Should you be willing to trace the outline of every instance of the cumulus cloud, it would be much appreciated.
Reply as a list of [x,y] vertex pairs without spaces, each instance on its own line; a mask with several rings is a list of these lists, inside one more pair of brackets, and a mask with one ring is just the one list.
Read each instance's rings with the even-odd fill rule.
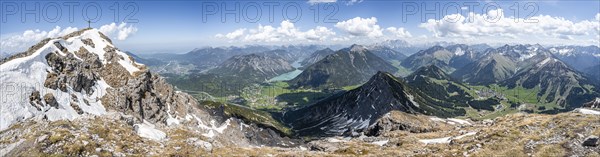
[[406,29],[402,27],[398,28],[394,27],[389,27],[385,29],[387,30],[386,31],[390,32],[393,36],[401,38],[409,38],[413,36],[406,30]]
[[56,26],[55,28],[49,31],[42,31],[38,29],[34,30],[26,30],[21,34],[5,37],[4,36],[0,42],[0,48],[4,52],[13,53],[17,52],[24,51],[30,46],[46,38],[54,38],[66,35],[73,32],[79,29],[72,27],[68,27],[63,29],[59,26]]
[[240,38],[241,37],[245,34],[246,30],[245,28],[241,28],[243,29],[238,29],[232,32],[228,33],[225,35],[221,34],[217,34],[215,37],[219,38],[236,39]]
[[120,23],[118,26],[116,23],[112,23],[110,24],[104,25],[99,28],[99,31],[108,36],[112,38],[116,38],[118,40],[124,40],[130,36],[131,35],[137,32],[138,29],[132,25],[128,25],[127,23]]
[[481,14],[469,13],[469,17],[465,17],[460,14],[452,14],[444,16],[442,19],[430,19],[426,22],[419,25],[419,27],[424,28],[433,33],[434,37],[475,37],[488,36],[486,37],[499,36],[514,38],[535,36],[547,38],[549,37],[570,40],[575,36],[583,36],[599,32],[599,23],[595,21],[584,20],[579,22],[575,22],[559,17],[555,17],[547,15],[542,15],[534,16],[528,19],[509,17],[505,17],[502,9],[492,10],[485,14]]
[[218,34],[214,36],[218,38],[223,38],[231,40],[240,39],[247,42],[281,42],[304,41],[323,41],[329,37],[336,34],[330,29],[326,27],[317,26],[316,28],[310,29],[306,31],[301,31],[300,29],[296,28],[294,24],[287,20],[281,22],[279,27],[275,27],[268,25],[264,26],[260,24],[257,29],[250,29],[242,28],[226,34],[227,35]]
[[[13,53],[25,51],[29,47],[46,38],[55,38],[63,36],[78,30],[78,28],[74,27],[66,27],[64,29],[57,25],[54,29],[47,31],[37,29],[33,30],[25,30],[23,33],[14,35],[3,35],[0,39],[0,51],[7,53]],[[127,24],[123,23],[117,25],[114,23],[101,26],[99,30],[100,31],[109,37],[119,40],[124,40],[132,34],[136,32],[137,28]]]
[[309,0],[308,3],[312,5],[320,3],[334,3],[338,0]]
[[380,37],[383,36],[382,30],[378,24],[377,26],[377,18],[375,17],[367,18],[355,17],[355,18],[340,22],[336,23],[335,26],[336,27],[354,36],[366,36],[372,38]]

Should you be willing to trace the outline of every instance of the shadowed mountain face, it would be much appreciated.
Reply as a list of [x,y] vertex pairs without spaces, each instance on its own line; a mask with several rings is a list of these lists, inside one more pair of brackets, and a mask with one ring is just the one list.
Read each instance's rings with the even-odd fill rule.
[[599,84],[600,86],[600,64],[584,69],[584,71],[582,71],[592,78],[592,80],[596,82],[596,84]]
[[311,65],[326,57],[328,55],[333,54],[336,52],[328,48],[325,49],[316,51],[299,63],[303,66],[306,66]]
[[235,76],[241,79],[247,79],[260,81],[261,80],[267,80],[275,76],[294,70],[294,69],[287,61],[282,58],[276,57],[270,57],[254,54],[250,54],[248,55],[235,56],[225,61],[216,68],[208,71],[208,73],[226,76]]
[[490,84],[499,82],[507,79],[511,77],[521,70],[531,67],[534,64],[543,60],[547,56],[552,56],[549,51],[548,51],[539,45],[514,45],[512,46],[507,45],[494,49],[489,49],[484,52],[482,57],[478,58],[476,62],[472,62],[452,73],[452,76],[462,81],[475,84]]
[[561,46],[559,47],[553,47],[548,49],[551,53],[559,59],[572,67],[576,70],[585,72],[586,68],[590,68],[590,67],[595,65],[600,64],[600,48],[596,46]]
[[453,55],[450,51],[441,46],[435,46],[428,49],[420,51],[410,56],[403,61],[401,65],[414,71],[423,66],[433,64],[443,69],[450,69],[449,64],[450,61]]
[[376,45],[378,46],[373,46],[367,47],[368,50],[376,55],[381,58],[388,61],[396,60],[397,61],[401,61],[407,58],[407,56],[402,53],[392,49],[386,46],[382,46]]
[[529,68],[519,72],[514,76],[498,84],[509,88],[522,87],[529,89],[535,89],[539,88],[539,92],[537,94],[538,103],[553,103],[558,104],[561,108],[571,109],[579,107],[584,103],[592,100],[599,95],[598,90],[598,86],[596,85],[584,75],[573,69],[563,62],[549,55],[548,57]]
[[442,70],[434,65],[430,65],[418,69],[417,71],[406,77],[407,82],[412,88],[421,92],[425,94],[429,97],[437,100],[447,102],[455,105],[456,106],[465,107],[469,106],[476,109],[493,110],[493,105],[499,104],[498,100],[494,99],[476,100],[473,95],[470,95],[468,91],[470,88],[452,78]]
[[452,76],[461,80],[467,82],[475,84],[489,84],[498,82],[507,79],[513,75],[517,69],[517,64],[513,62],[510,58],[499,54],[488,54],[482,58],[477,62],[470,63],[463,68],[459,69],[452,73]]
[[289,83],[292,87],[299,88],[303,87],[318,88],[340,88],[346,86],[357,85],[366,82],[374,74],[378,71],[382,71],[393,72],[397,71],[397,68],[372,53],[362,46],[354,45],[351,47],[340,50],[334,54],[329,55],[312,65],[308,67],[297,77],[289,81]]
[[461,44],[457,44],[444,47],[438,45],[418,52],[410,56],[403,61],[401,65],[414,71],[415,71],[421,67],[430,65],[432,64],[440,68],[446,72],[450,72],[462,68],[466,65],[474,62],[481,57],[483,51],[481,49],[485,48],[488,45],[475,45],[474,48],[467,45]]
[[300,136],[321,136],[340,135],[349,131],[362,131],[372,124],[383,115],[393,110],[397,110],[409,113],[420,113],[444,117],[453,116],[464,114],[464,110],[455,108],[449,104],[439,104],[427,99],[423,99],[420,93],[413,90],[405,83],[397,78],[386,72],[377,72],[369,81],[358,88],[326,99],[318,102],[308,107],[293,111],[286,112],[284,115],[284,121],[290,125]]

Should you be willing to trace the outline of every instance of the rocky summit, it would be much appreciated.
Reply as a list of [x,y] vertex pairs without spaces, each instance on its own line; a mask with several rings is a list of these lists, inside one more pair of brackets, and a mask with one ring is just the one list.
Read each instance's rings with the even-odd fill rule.
[[110,39],[95,29],[84,29],[59,38],[46,39],[35,45],[25,52],[3,59],[0,66],[0,75],[3,99],[0,105],[0,133],[3,139],[0,145],[0,156],[36,156],[46,154],[64,154],[68,156],[99,154],[118,156],[144,153],[143,148],[157,147],[161,144],[144,144],[145,147],[130,145],[147,141],[159,142],[177,138],[170,131],[183,133],[180,142],[188,141],[196,144],[194,149],[201,148],[209,150],[214,146],[292,145],[275,132],[267,128],[261,128],[255,124],[247,124],[242,120],[228,116],[218,107],[201,106],[196,99],[185,93],[176,90],[162,78],[134,60],[112,44]]

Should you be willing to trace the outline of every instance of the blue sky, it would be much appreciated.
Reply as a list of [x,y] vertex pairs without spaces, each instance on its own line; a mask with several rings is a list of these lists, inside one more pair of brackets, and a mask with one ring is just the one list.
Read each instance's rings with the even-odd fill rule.
[[[91,27],[100,28],[108,34],[121,49],[142,53],[169,52],[178,53],[185,52],[197,47],[255,44],[350,44],[354,43],[365,44],[391,39],[403,39],[415,44],[436,41],[448,41],[471,44],[482,43],[498,44],[507,43],[576,44],[590,45],[598,43],[600,27],[600,1],[466,1],[478,5],[473,7],[473,14],[469,13],[465,1],[457,2],[451,1],[375,1],[369,0],[357,1],[322,0],[298,1],[134,1],[104,1],[100,2],[88,1],[55,1],[2,1],[0,9],[2,16],[0,31],[2,43],[2,52],[22,51],[42,38],[55,36],[88,26],[84,15],[94,20]],[[225,15],[226,21],[221,22],[223,7],[236,13]],[[436,12],[422,17],[423,7]],[[527,17],[537,20],[529,24],[522,21]],[[96,17],[96,8],[101,8],[101,15]],[[74,6],[73,15],[69,14],[69,6]],[[403,14],[415,13],[403,20]],[[419,11],[411,12],[411,7],[418,7]],[[23,11],[23,7],[28,10],[34,10],[35,15],[28,11]],[[241,19],[237,23],[233,16],[237,16]],[[269,5],[274,5],[274,9],[269,12]],[[492,16],[502,12],[502,16]],[[517,7],[519,14],[514,15]],[[259,7],[260,16],[256,16]],[[114,15],[118,9],[118,18]],[[41,20],[35,21],[37,15]],[[314,12],[319,11],[319,17]],[[271,21],[269,13],[273,15]],[[519,17],[515,23],[515,16]]]

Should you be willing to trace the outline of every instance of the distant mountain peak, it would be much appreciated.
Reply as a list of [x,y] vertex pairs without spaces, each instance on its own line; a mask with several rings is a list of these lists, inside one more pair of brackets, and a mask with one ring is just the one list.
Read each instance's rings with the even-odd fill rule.
[[349,51],[354,52],[363,52],[367,50],[365,46],[361,45],[353,44],[349,49]]
[[315,63],[309,66],[299,75],[290,81],[292,87],[306,87],[306,86],[322,88],[337,88],[365,83],[371,76],[379,71],[387,71],[394,72],[398,70],[398,69],[383,59],[369,51],[364,46],[356,45],[346,48],[345,48],[327,56]]
[[398,78],[387,72],[378,71],[365,83],[359,87],[341,94],[320,101],[308,107],[297,110],[286,112],[284,118],[299,135],[308,135],[323,136],[340,135],[349,131],[355,131],[359,132],[374,124],[377,119],[390,112],[396,110],[404,112],[417,114],[419,113],[435,115],[444,117],[451,115],[465,113],[452,108],[445,108],[427,100],[423,99],[421,93],[415,92],[402,79]]

